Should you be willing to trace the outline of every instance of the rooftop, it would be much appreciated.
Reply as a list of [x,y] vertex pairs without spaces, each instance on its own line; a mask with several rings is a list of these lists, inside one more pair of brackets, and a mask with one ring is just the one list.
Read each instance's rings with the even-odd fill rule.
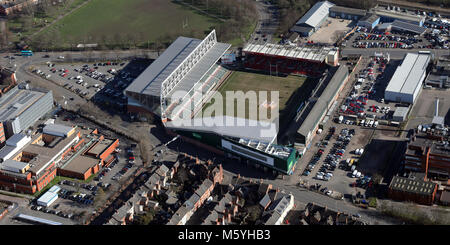
[[305,24],[315,28],[317,28],[323,19],[327,17],[329,13],[329,9],[333,6],[335,6],[336,5],[332,3],[327,1],[321,1],[323,2],[318,2],[309,9],[308,12],[299,19],[296,24],[297,25]]
[[379,16],[374,14],[369,13],[368,12],[365,16],[360,19],[360,21],[363,21],[371,23],[375,22],[376,20],[380,18]]
[[436,184],[432,182],[426,182],[420,179],[414,179],[396,176],[394,176],[388,188],[398,191],[413,193],[415,193],[425,195],[429,195],[433,193],[435,189],[437,184]]
[[[199,46],[202,42],[202,40],[184,37],[178,37],[155,61],[126,88],[126,91],[140,94],[144,94],[157,97],[160,97],[162,90],[162,85],[169,77],[174,72],[178,70],[183,63]],[[175,87],[172,91],[189,91],[195,83],[199,81],[203,75],[207,72],[210,67],[217,62],[231,45],[223,43],[215,42],[211,48],[198,60]]]
[[59,124],[47,124],[43,129],[43,133],[51,135],[60,136],[67,136],[75,128]]
[[373,9],[373,13],[380,16],[384,16],[389,18],[407,20],[405,21],[420,22],[422,21],[426,18],[422,16],[420,16],[412,15],[394,11],[384,9],[376,8],[378,9]]
[[341,13],[343,13],[357,15],[365,15],[367,11],[366,10],[353,8],[338,6],[333,6],[328,10]]
[[412,94],[417,89],[418,85],[422,80],[422,76],[425,72],[431,58],[429,54],[411,53],[407,53],[401,65],[397,67],[397,68],[388,85],[385,91],[400,93]]
[[55,137],[49,145],[45,145],[42,141],[43,134],[38,134],[33,137],[31,141],[26,145],[17,153],[12,156],[11,159],[21,159],[21,152],[26,152],[30,155],[35,155],[28,163],[30,164],[30,171],[37,175],[49,165],[55,159],[61,154],[63,150],[71,146],[78,138],[78,134],[74,133],[68,137],[61,137],[53,136]]
[[348,67],[342,64],[336,71],[329,82],[317,101],[315,103],[312,109],[306,118],[303,122],[298,130],[298,133],[305,136],[309,135],[314,128],[325,113],[330,105],[334,96],[339,88],[345,80],[348,75]]
[[262,54],[267,55],[280,56],[289,58],[306,60],[318,62],[323,62],[327,56],[333,49],[329,47],[316,48],[312,47],[299,47],[282,45],[274,44],[263,44],[249,43],[243,48],[243,52]]
[[0,99],[0,123],[8,120],[13,119],[22,114],[26,109],[32,105],[42,97],[46,94],[45,93],[29,90],[15,88],[4,94]]
[[396,20],[391,23],[391,25],[394,29],[395,28],[410,32],[412,32],[418,34],[423,34],[426,30],[426,28],[424,27],[419,26],[419,25],[406,22],[400,20]]

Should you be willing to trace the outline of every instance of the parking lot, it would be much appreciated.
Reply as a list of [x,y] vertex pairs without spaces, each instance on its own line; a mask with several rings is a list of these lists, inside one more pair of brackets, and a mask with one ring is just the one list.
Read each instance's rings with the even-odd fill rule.
[[[83,223],[84,219],[93,213],[99,207],[105,205],[105,201],[118,190],[125,180],[129,178],[142,164],[139,151],[135,142],[120,136],[89,121],[70,112],[62,111],[57,114],[54,123],[72,126],[76,125],[83,128],[98,129],[100,134],[102,134],[109,138],[119,138],[119,146],[113,154],[116,159],[109,165],[101,170],[92,177],[85,181],[62,177],[58,184],[61,188],[58,194],[59,198],[48,208],[38,207],[35,202],[38,198],[35,198],[33,203],[23,208],[22,212],[31,215],[38,217],[47,217],[48,219],[58,221],[65,220],[64,225],[68,222],[78,224]],[[45,120],[39,120],[36,125],[42,125]]]
[[33,72],[45,78],[57,83],[65,88],[74,92],[84,98],[88,99],[92,98],[95,94],[103,89],[105,85],[114,80],[114,76],[118,74],[118,70],[125,66],[126,62],[104,62],[88,64],[78,63],[52,63],[48,62],[45,64],[35,65]]
[[399,60],[388,60],[386,56],[381,56],[379,57],[372,57],[362,60],[362,64],[364,68],[357,73],[356,81],[351,90],[350,94],[343,102],[338,113],[343,116],[341,122],[347,124],[356,124],[365,127],[378,127],[380,120],[386,121],[392,119],[392,116],[396,108],[399,104],[392,102],[384,101],[384,92],[392,76],[400,62]]

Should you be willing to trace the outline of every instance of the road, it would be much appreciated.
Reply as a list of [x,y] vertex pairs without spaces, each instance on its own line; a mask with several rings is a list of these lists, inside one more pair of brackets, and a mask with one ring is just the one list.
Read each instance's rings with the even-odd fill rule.
[[256,2],[256,5],[259,17],[256,28],[249,41],[250,42],[262,44],[266,43],[270,43],[272,41],[273,35],[276,31],[278,27],[277,12],[276,8],[272,5],[265,4],[265,2]]
[[357,48],[347,47],[342,50],[341,55],[345,57],[345,56],[352,55],[373,56],[375,52],[378,53],[382,52],[383,53],[389,53],[391,59],[402,59],[406,53],[416,52],[423,51],[431,51],[435,56],[435,58],[446,55],[450,55],[450,50],[444,49],[367,49]]

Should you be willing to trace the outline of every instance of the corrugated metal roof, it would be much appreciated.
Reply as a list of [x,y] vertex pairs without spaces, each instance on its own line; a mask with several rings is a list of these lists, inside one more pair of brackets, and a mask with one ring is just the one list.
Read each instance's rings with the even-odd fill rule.
[[403,93],[412,94],[420,83],[423,74],[426,70],[426,68],[431,58],[430,55],[426,54],[408,53],[405,57],[401,65],[398,66],[387,87],[385,92]]
[[30,221],[37,222],[42,224],[53,225],[62,225],[62,223],[49,220],[41,218],[28,215],[22,214],[18,214],[15,218],[28,220]]
[[361,9],[351,8],[340,6],[333,6],[329,9],[330,13],[332,10],[333,12],[349,14],[356,15],[364,15],[366,14],[366,10]]
[[387,17],[393,19],[398,19],[410,22],[414,22],[419,23],[425,20],[425,17],[423,16],[417,16],[403,13],[399,12],[395,12],[382,9],[376,9],[372,11],[375,14],[383,17]]
[[393,28],[401,29],[402,30],[411,32],[415,33],[420,34],[424,33],[426,31],[426,27],[422,27],[416,24],[408,23],[400,20],[396,20],[391,24]]
[[22,113],[29,107],[46,94],[41,92],[21,89],[14,89],[7,92],[0,100],[0,122],[6,121],[12,119],[16,117]]
[[332,3],[327,1],[323,1],[321,2],[317,2],[300,20],[295,24],[298,25],[305,24],[315,28],[317,28],[321,21],[328,16],[330,7],[334,6],[336,5]]
[[348,75],[348,69],[346,65],[341,65],[333,76],[325,89],[319,98],[315,103],[312,109],[302,124],[297,132],[302,135],[306,137],[312,132],[319,123],[321,118],[326,112],[331,103],[333,98],[345,79]]
[[302,47],[287,46],[275,44],[263,44],[265,45],[250,43],[243,48],[243,52],[254,53],[268,55],[274,55],[279,56],[296,59],[300,59],[313,61],[318,62],[323,62],[330,51],[332,51],[332,48],[326,47],[322,48]]

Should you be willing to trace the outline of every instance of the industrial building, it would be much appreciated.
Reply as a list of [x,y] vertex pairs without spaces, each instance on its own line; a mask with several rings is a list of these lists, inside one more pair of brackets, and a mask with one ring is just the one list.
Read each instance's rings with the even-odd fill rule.
[[405,22],[411,23],[422,27],[425,20],[425,16],[421,16],[413,15],[396,11],[383,9],[379,8],[374,8],[371,12],[376,15],[380,16],[380,21],[383,23],[388,23],[396,21],[394,20],[399,20]]
[[425,82],[426,85],[441,88],[450,88],[450,78],[449,80],[450,72],[450,56],[441,56],[431,71],[426,81]]
[[[295,142],[303,145],[308,148],[311,141],[319,127],[319,125],[322,120],[331,109],[339,94],[349,77],[348,67],[344,65],[341,65],[334,74],[329,81],[326,87],[318,99],[310,101],[309,104],[304,107],[305,109],[303,113],[307,115],[297,132]],[[309,111],[308,108],[312,108]]]
[[400,66],[398,66],[389,83],[385,91],[384,100],[389,101],[413,104],[422,88],[423,82],[427,74],[428,65],[431,61],[431,57],[430,53],[418,52],[420,53],[407,53]]
[[303,36],[308,37],[320,28],[321,26],[326,20],[329,15],[329,10],[332,6],[336,5],[332,3],[327,1],[323,1],[315,3],[311,9],[296,22],[295,26],[290,29],[291,32],[296,32]]
[[39,198],[37,201],[37,205],[43,206],[44,207],[48,207],[55,202],[58,198],[58,193],[61,189],[59,186],[55,185],[54,185],[46,192],[41,196]]
[[[5,190],[31,194],[41,190],[51,182],[57,174],[65,176],[86,179],[100,168],[110,163],[113,159],[111,153],[118,144],[118,140],[105,140],[103,136],[98,134],[97,130],[92,131],[88,131],[66,126],[50,124],[44,127],[43,132],[31,136],[24,134],[17,134],[6,141],[6,145],[0,150],[0,188]],[[72,167],[77,163],[82,166]],[[89,164],[89,168],[83,168]],[[96,159],[91,161],[91,158]]]
[[184,105],[190,102],[193,97],[199,96],[201,101],[204,94],[217,85],[220,79],[208,79],[218,73],[221,74],[222,67],[217,63],[229,48],[230,44],[217,42],[215,30],[213,30],[206,38],[202,40],[184,37],[179,37],[142,73],[125,89],[125,93],[128,97],[128,111],[136,113],[150,113],[162,118],[164,120],[169,120],[173,119],[179,115],[184,107],[178,105]]
[[425,27],[410,23],[402,21],[403,20],[394,20],[390,25],[391,30],[395,31],[399,31],[406,32],[418,35],[421,35],[425,33],[426,29]]
[[426,181],[419,176],[421,175],[412,175],[407,178],[406,177],[394,176],[389,186],[388,193],[388,197],[394,200],[399,201],[410,201],[425,205],[432,205],[434,201],[438,187],[437,184],[430,181]]
[[3,125],[5,132],[6,138],[8,138],[15,134],[27,129],[35,123],[40,118],[50,111],[53,106],[53,96],[52,91],[44,92],[26,89],[22,89],[18,86],[11,89],[0,98],[0,121]]
[[338,18],[352,20],[358,20],[365,16],[367,12],[366,10],[361,9],[351,8],[339,6],[332,6],[329,10],[329,16],[334,18]]
[[408,145],[404,157],[404,168],[405,172],[417,172],[424,173],[426,178],[434,178],[447,180],[450,175],[450,152],[449,137],[438,134],[436,129],[435,133],[414,132]]
[[373,29],[378,25],[380,21],[380,17],[374,14],[368,13],[358,21],[357,25],[361,27],[364,27],[369,29]]
[[394,112],[393,115],[392,120],[398,122],[402,122],[406,120],[409,112],[410,107],[397,107]]

